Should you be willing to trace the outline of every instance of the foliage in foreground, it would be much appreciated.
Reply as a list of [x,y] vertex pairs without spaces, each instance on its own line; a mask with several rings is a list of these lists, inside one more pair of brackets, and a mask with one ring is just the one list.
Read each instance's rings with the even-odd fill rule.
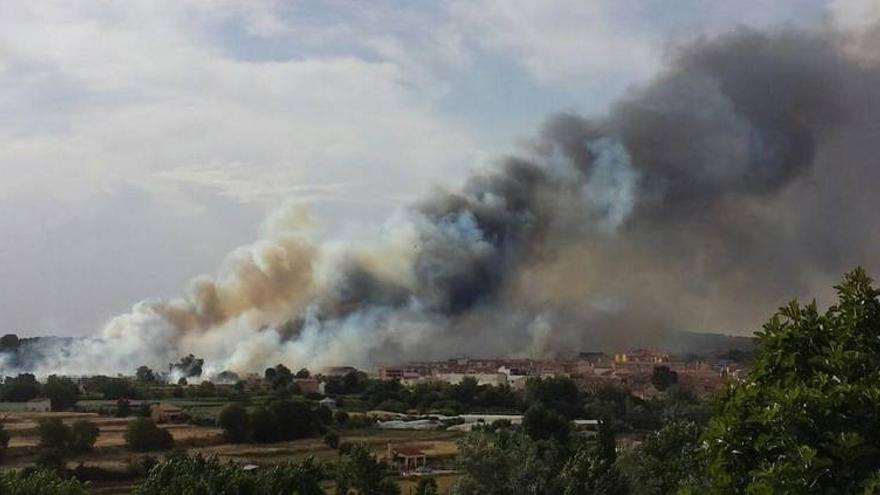
[[57,474],[51,471],[38,470],[27,473],[14,471],[0,472],[0,494],[7,495],[86,495],[86,485],[74,480],[61,479]]
[[588,494],[603,495],[625,495],[630,492],[626,480],[616,466],[616,456],[613,436],[607,426],[603,423],[597,441],[588,442],[581,438],[568,438],[564,444],[551,435],[545,438],[534,438],[518,427],[504,427],[493,431],[471,433],[459,443],[458,467],[464,475],[453,488],[454,495],[533,495],[551,493],[570,495]]
[[708,457],[708,471],[716,492],[724,494],[754,493],[825,494],[876,493],[880,469],[880,292],[871,286],[872,281],[861,268],[845,275],[842,284],[836,287],[839,302],[821,314],[814,303],[804,306],[794,302],[779,310],[757,335],[760,350],[747,381],[731,387],[721,399],[705,438]]
[[135,491],[135,495],[274,495],[279,494],[302,495],[324,495],[319,483],[323,477],[323,469],[310,457],[301,462],[267,468],[249,472],[244,470],[240,464],[233,462],[223,462],[214,457],[209,457],[181,455],[173,457],[153,468],[145,482]]

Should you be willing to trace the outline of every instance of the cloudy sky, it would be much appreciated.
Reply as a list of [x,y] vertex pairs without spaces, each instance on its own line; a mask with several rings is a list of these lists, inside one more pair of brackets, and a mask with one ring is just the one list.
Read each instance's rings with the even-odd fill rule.
[[382,219],[434,185],[454,187],[473,169],[485,166],[529,136],[550,112],[602,113],[613,100],[657,73],[670,46],[697,37],[738,28],[861,22],[879,13],[873,0],[827,2],[811,0],[721,2],[709,0],[582,1],[480,0],[434,2],[344,2],[156,0],[57,2],[0,0],[0,332],[75,335],[92,333],[139,299],[174,296],[192,276],[213,272],[229,251],[258,237],[262,218],[284,201],[300,202],[312,210],[323,236],[358,239],[375,230]]

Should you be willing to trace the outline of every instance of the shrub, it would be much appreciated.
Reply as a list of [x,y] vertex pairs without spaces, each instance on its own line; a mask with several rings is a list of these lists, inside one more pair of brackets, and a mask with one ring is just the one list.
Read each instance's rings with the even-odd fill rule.
[[74,480],[65,480],[61,478],[54,472],[42,470],[27,472],[20,472],[12,471],[0,472],[0,493],[7,495],[86,495],[86,485]]
[[272,411],[264,407],[259,407],[253,411],[250,417],[250,427],[253,440],[262,443],[268,443],[277,441],[278,437],[278,425],[276,416]]
[[138,418],[129,422],[125,435],[126,444],[129,449],[136,452],[142,452],[162,450],[168,450],[172,448],[174,444],[173,438],[168,431],[158,427],[152,419],[144,418]]
[[339,435],[334,432],[328,432],[324,437],[324,442],[329,448],[336,449],[339,445]]
[[224,430],[224,435],[229,441],[238,443],[247,441],[250,434],[249,416],[245,408],[241,404],[234,403],[228,405],[222,410],[218,416],[218,425]]
[[323,495],[323,491],[319,485],[323,475],[321,468],[311,457],[301,462],[278,466],[253,472],[246,472],[236,462],[221,462],[215,457],[209,457],[181,455],[169,459],[153,468],[144,483],[135,491],[135,495],[187,495],[191,494],[236,495],[242,494],[259,495],[293,494],[302,495]]
[[73,453],[82,453],[91,451],[99,435],[99,428],[93,423],[83,420],[77,420],[71,427],[71,436],[69,448]]

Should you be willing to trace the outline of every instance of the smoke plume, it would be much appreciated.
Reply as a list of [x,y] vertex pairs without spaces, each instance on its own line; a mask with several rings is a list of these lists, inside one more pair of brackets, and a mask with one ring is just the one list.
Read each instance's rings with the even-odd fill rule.
[[549,355],[570,350],[657,344],[676,331],[708,331],[750,334],[779,305],[794,297],[823,296],[842,272],[860,264],[877,273],[876,249],[880,246],[880,203],[874,191],[880,180],[880,89],[876,37],[856,40],[848,32],[820,29],[766,33],[744,30],[680,47],[652,82],[631,91],[603,117],[591,118],[569,114],[552,116],[523,150],[472,176],[459,191],[438,191],[387,221],[380,243],[348,248],[319,242],[309,235],[308,215],[292,206],[283,208],[267,221],[265,240],[233,252],[216,277],[195,279],[179,300],[139,302],[129,313],[111,320],[101,337],[79,341],[56,353],[45,352],[40,368],[74,373],[130,371],[140,364],[162,367],[189,353],[205,358],[206,373],[255,371],[280,362],[290,367],[340,365],[370,366],[380,362],[459,355]]

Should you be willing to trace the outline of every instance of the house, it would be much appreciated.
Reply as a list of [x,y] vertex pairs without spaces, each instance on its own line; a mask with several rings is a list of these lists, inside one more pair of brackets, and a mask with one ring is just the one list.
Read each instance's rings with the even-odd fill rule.
[[393,446],[390,442],[387,445],[387,460],[392,467],[402,473],[406,473],[426,465],[427,459],[427,454],[423,451],[415,447],[409,446]]
[[31,412],[51,412],[51,400],[47,398],[42,399],[35,399],[29,400],[26,404],[26,411]]
[[332,411],[335,411],[337,408],[337,404],[335,399],[329,397],[325,397],[325,398],[319,401],[318,403],[321,407],[322,406],[326,407]]
[[156,424],[161,423],[177,421],[182,413],[182,409],[169,404],[160,404],[153,404],[150,409],[150,417]]
[[323,393],[323,384],[318,378],[296,378],[293,380],[303,394],[310,394]]

